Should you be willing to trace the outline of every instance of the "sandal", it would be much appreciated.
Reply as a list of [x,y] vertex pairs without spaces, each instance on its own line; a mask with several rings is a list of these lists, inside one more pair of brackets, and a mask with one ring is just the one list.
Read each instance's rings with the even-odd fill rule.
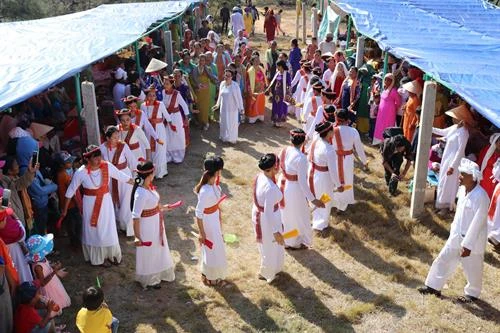
[[201,276],[202,283],[206,286],[210,286],[209,281],[203,273]]
[[108,259],[111,263],[112,264],[116,266],[120,265],[122,263],[118,262],[119,261],[115,258],[117,257],[113,257],[113,261],[112,261]]
[[106,268],[110,268],[112,266],[110,262],[106,261],[105,261],[100,265],[93,265],[93,266]]
[[222,288],[230,286],[230,282],[227,281],[223,279],[217,279],[216,282],[216,286],[220,288]]
[[469,303],[473,303],[479,299],[477,298],[469,295],[465,295],[457,298],[457,301],[460,303],[466,304]]

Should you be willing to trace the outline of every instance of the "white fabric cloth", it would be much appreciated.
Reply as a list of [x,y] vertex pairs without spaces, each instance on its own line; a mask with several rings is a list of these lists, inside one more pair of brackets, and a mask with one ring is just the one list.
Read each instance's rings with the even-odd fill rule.
[[[437,196],[435,206],[439,209],[450,209],[454,204],[459,184],[459,174],[458,167],[462,158],[465,157],[465,149],[469,136],[468,130],[463,126],[459,128],[456,124],[445,129],[433,128],[433,133],[442,136],[446,138],[446,144],[443,153],[440,170],[437,191]],[[448,176],[447,172],[449,168],[453,168],[454,170],[453,174]]]
[[309,124],[308,126],[308,130],[306,131],[307,139],[310,141],[317,136],[317,132],[315,130],[315,126],[320,123],[324,120],[324,112],[325,108],[329,106],[329,104],[323,105],[323,103],[321,103],[321,104],[318,108],[318,110],[315,117],[313,118],[308,120]]
[[[331,144],[327,143],[323,138],[317,138],[314,149],[314,158],[313,162],[317,165],[323,167],[327,166],[329,170],[325,172],[314,170],[313,182],[314,184],[314,191],[313,193],[318,199],[325,193],[333,199],[333,190],[340,186],[338,182],[337,167],[337,159],[336,154]],[[322,230],[328,227],[330,218],[330,212],[334,202],[332,200],[325,204],[325,208],[316,208],[313,213],[313,229],[318,230]],[[311,162],[309,164],[309,177],[311,177],[311,172],[313,171]],[[309,152],[310,155],[313,152]]]
[[201,188],[198,194],[198,202],[195,209],[195,216],[203,221],[203,228],[207,239],[213,243],[212,250],[203,244],[201,247],[201,260],[200,264],[201,272],[209,280],[225,279],[227,272],[227,262],[225,246],[221,227],[220,214],[219,209],[213,213],[209,214],[204,213],[204,210],[213,206],[217,203],[221,196],[221,191],[220,186],[215,185],[205,184]]
[[153,111],[155,107],[155,104],[151,104],[146,102],[141,105],[141,110],[147,114],[148,118],[152,124],[159,140],[163,141],[163,144],[156,143],[155,151],[151,153],[153,162],[155,166],[155,178],[162,178],[168,174],[167,165],[167,152],[168,148],[167,135],[167,131],[165,126],[163,122],[166,121],[170,123],[172,119],[170,115],[167,111],[164,104],[159,101],[155,101],[155,103],[158,103],[158,111],[155,119],[162,121],[153,125]]
[[[132,135],[129,141],[129,146],[136,145],[134,144],[139,143],[139,147],[135,149],[130,149],[134,155],[136,159],[136,163],[141,159],[146,159],[146,150],[150,150],[150,144],[143,130],[139,127],[134,125],[134,130]],[[124,142],[127,136],[128,131],[122,130],[121,126],[119,126],[120,131],[119,132],[120,140]]]
[[278,232],[283,233],[283,228],[281,218],[281,214],[279,209],[274,210],[283,197],[279,187],[270,179],[262,173],[258,175],[256,182],[256,196],[258,204],[265,210],[260,213],[254,203],[252,210],[252,220],[254,227],[254,231],[257,221],[257,215],[260,214],[260,223],[262,232],[262,242],[257,244],[261,256],[260,275],[264,277],[269,282],[273,281],[277,273],[281,272],[284,266],[284,256],[285,254],[284,247],[274,241],[274,233]]
[[[479,297],[482,286],[483,262],[487,239],[487,215],[489,198],[486,192],[482,189],[480,185],[476,185],[474,189],[470,192],[466,194],[464,186],[460,188],[456,213],[453,222],[451,226],[450,235],[439,255],[434,261],[428,274],[425,284],[430,287],[437,290],[441,290],[446,282],[454,272],[459,262],[461,262],[466,278],[468,282],[464,289],[465,294],[474,297]],[[471,250],[471,255],[464,258],[460,257],[462,247]]]
[[[181,94],[175,89],[171,94],[167,94],[165,90],[163,90],[163,102],[167,111],[170,115],[172,123],[175,127],[177,131],[173,131],[171,127],[167,125],[167,162],[182,163],[184,159],[186,146],[184,122],[181,112],[183,112],[186,117],[189,115],[189,109]],[[177,111],[169,112],[168,108],[174,95],[176,94],[174,107]]]
[[33,278],[31,270],[25,256],[19,243],[20,242],[24,242],[26,237],[26,232],[24,227],[21,221],[17,219],[17,222],[23,230],[23,237],[16,242],[7,245],[11,257],[15,267],[19,275],[20,283],[25,282],[29,282],[33,281]]
[[[284,207],[281,207],[281,219],[282,219],[285,233],[295,229],[299,230],[299,236],[294,238],[285,239],[285,245],[292,247],[299,247],[303,244],[310,247],[312,244],[312,228],[310,218],[310,214],[308,201],[314,200],[315,198],[308,185],[308,176],[307,172],[308,166],[307,157],[298,149],[294,147],[287,147],[284,162],[286,173],[290,175],[296,175],[298,179],[297,181],[286,180],[283,191],[284,199]],[[282,172],[279,181],[280,187],[285,177]]]
[[[121,251],[117,234],[115,214],[111,195],[109,192],[104,194],[98,220],[96,227],[91,226],[90,221],[96,199],[96,196],[91,196],[83,195],[83,207],[82,244],[85,261],[91,261],[92,265],[102,265],[105,259],[121,261]],[[65,195],[67,199],[71,199],[81,184],[86,189],[97,189],[101,186],[102,180],[102,170],[94,170],[89,173],[86,167],[82,165],[75,173]],[[130,180],[130,176],[120,171],[110,163],[103,162],[107,164],[109,177],[116,179],[120,182],[126,182]]]
[[[354,155],[351,154],[343,157],[344,183],[346,185],[352,185],[352,188],[341,192],[335,192],[333,198],[333,206],[340,210],[345,211],[348,205],[355,203],[354,194]],[[339,129],[344,151],[353,150],[358,156],[363,164],[364,166],[367,161],[363,146],[358,131],[354,128],[347,126],[338,126]],[[338,143],[334,135],[332,145],[335,151],[339,150]],[[338,181],[340,184],[340,177]]]
[[328,88],[329,86],[329,84],[331,77],[332,79],[333,71],[329,69],[331,68],[327,68],[327,70],[323,73],[322,80],[327,86]]
[[336,50],[336,46],[334,41],[328,42],[325,40],[324,40],[320,42],[318,47],[321,52],[321,54],[324,54],[328,52],[334,54]]
[[240,87],[236,82],[232,81],[230,86],[227,86],[225,81],[220,83],[218,99],[216,105],[220,106],[220,139],[225,142],[237,143],[238,135],[238,129],[239,125],[238,120],[238,114],[244,110]]
[[125,84],[117,82],[113,87],[113,100],[115,109],[121,110],[120,109],[124,108],[124,103],[122,100],[125,96]]
[[237,12],[236,12],[232,14],[230,18],[231,22],[231,27],[234,38],[235,37],[239,36],[237,34],[239,30],[244,30],[244,25],[243,16],[241,13]]
[[[295,99],[296,103],[302,103],[307,89],[307,86],[313,74],[309,73],[305,76],[301,76],[297,85],[296,91],[294,92],[293,97]],[[302,108],[300,107],[295,106],[295,113],[296,119],[300,119],[301,112]],[[299,73],[300,76],[300,72],[296,72]]]
[[[245,43],[246,46],[248,46],[248,39],[245,37],[236,37],[234,41],[233,48],[233,56],[237,55],[239,53],[240,49],[240,45],[241,43]],[[214,59],[216,59],[215,56]],[[237,36],[236,34],[235,36]]]
[[157,135],[154,129],[148,119],[147,115],[140,109],[134,112],[140,113],[140,119],[137,124],[136,123],[137,116],[133,111],[131,114],[131,122],[136,125],[140,127],[148,137],[153,137],[155,140],[158,139]]
[[[141,217],[142,211],[156,208],[159,204],[160,197],[156,190],[149,190],[142,187],[138,187],[135,193],[132,215],[134,219],[139,219],[140,231],[140,239],[144,242],[152,242],[151,246],[140,246],[136,247],[136,279],[144,288],[148,286],[156,285],[163,281],[168,281],[170,282],[175,280],[175,266],[169,248],[165,231],[160,229],[160,214],[164,212],[148,217]],[[163,240],[163,247],[160,241]]]
[[[316,118],[317,114],[317,113],[324,112],[321,110],[323,110],[322,106],[323,104],[321,96],[313,96],[310,98],[305,99],[303,108],[302,109],[302,118],[305,123],[303,128],[306,133],[307,134],[311,128],[311,127],[315,126],[314,119]],[[313,102],[312,104],[313,99],[316,99],[317,107],[316,114],[313,114]]]
[[[500,198],[497,198],[495,212],[492,217],[488,217],[488,238],[492,238],[498,242],[500,243]],[[496,193],[500,192],[500,183],[497,183],[496,187],[495,188],[494,193]],[[493,203],[493,199],[491,203],[492,205]]]
[[[125,231],[127,236],[129,237],[134,235],[133,227],[132,214],[130,209],[131,195],[133,186],[125,182],[118,182],[118,190],[119,202],[115,203],[115,214],[121,230]],[[126,163],[127,165],[125,168],[120,170],[131,178],[132,178],[132,170],[136,169],[138,163],[136,157],[125,143],[123,149],[118,161],[118,164]],[[109,149],[105,142],[100,147],[102,158],[106,161],[112,163],[114,157],[117,149],[116,147]],[[112,182],[110,178],[110,190],[112,190]]]

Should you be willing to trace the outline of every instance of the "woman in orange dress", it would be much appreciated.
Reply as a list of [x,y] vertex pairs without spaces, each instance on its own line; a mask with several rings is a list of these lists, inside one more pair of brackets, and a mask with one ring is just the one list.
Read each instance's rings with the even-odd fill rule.
[[266,88],[267,82],[264,69],[260,65],[260,60],[258,56],[253,56],[251,60],[252,65],[247,71],[247,85],[246,90],[248,92],[246,99],[246,116],[251,124],[256,122],[257,120],[264,121],[265,104],[266,100],[264,92]]
[[408,92],[409,96],[408,101],[406,102],[404,114],[403,127],[403,132],[404,136],[408,141],[412,142],[415,130],[418,122],[416,112],[417,107],[421,106],[420,95],[421,91],[419,83],[415,79],[415,81],[405,83],[402,87]]

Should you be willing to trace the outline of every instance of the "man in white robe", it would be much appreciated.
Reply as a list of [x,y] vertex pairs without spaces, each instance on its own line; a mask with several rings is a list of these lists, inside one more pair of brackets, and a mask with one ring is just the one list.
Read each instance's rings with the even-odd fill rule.
[[[338,181],[337,168],[337,157],[335,151],[330,143],[333,136],[333,124],[329,122],[323,122],[316,125],[316,131],[319,137],[314,140],[312,144],[308,155],[309,165],[309,174],[308,176],[309,186],[313,195],[318,199],[324,194],[333,199],[334,190],[342,192],[343,188]],[[331,200],[325,203],[325,208],[318,208],[313,211],[313,228],[321,237],[325,236],[324,230],[329,227],[330,213],[333,203]]]
[[500,253],[500,159],[498,159],[494,165],[492,173],[492,177],[497,183],[494,190],[490,205],[488,211],[488,241],[493,245],[496,252]]
[[83,186],[83,214],[82,237],[82,245],[85,261],[89,261],[93,265],[101,265],[109,268],[108,260],[114,264],[120,264],[122,255],[117,232],[115,214],[112,198],[109,189],[109,183],[111,178],[123,182],[134,183],[130,176],[120,171],[110,163],[102,160],[100,148],[91,144],[84,155],[88,162],[86,166],[80,167],[75,173],[65,195],[66,199],[61,215],[62,217],[66,216],[70,201],[80,186]]
[[137,161],[151,160],[151,152],[150,143],[146,136],[144,132],[140,127],[133,124],[130,115],[130,109],[123,109],[115,113],[119,120],[119,125],[118,125],[120,140],[126,143],[129,147],[129,148],[135,156]]
[[487,243],[487,218],[489,198],[486,192],[479,184],[482,176],[478,165],[463,157],[458,168],[460,184],[461,185],[458,196],[458,202],[454,219],[450,231],[450,235],[446,243],[431,267],[425,282],[425,286],[418,289],[420,293],[441,296],[441,291],[446,282],[453,274],[457,266],[461,261],[465,276],[468,282],[464,289],[465,295],[457,299],[461,302],[467,303],[477,300],[481,291],[485,248]]
[[306,155],[301,150],[305,141],[305,132],[300,129],[295,129],[290,132],[292,146],[286,147],[282,150],[279,157],[280,167],[282,172],[278,183],[283,194],[283,199],[280,204],[281,215],[285,233],[297,229],[299,233],[299,237],[285,239],[285,244],[286,248],[299,249],[304,248],[308,248],[312,246],[312,237],[313,233],[310,221],[309,201],[315,206],[321,208],[325,207],[324,203],[314,197],[310,189],[308,183],[308,164]]
[[334,207],[341,211],[345,211],[348,205],[355,203],[354,194],[354,157],[353,153],[355,152],[358,156],[365,169],[367,168],[367,161],[363,146],[358,131],[354,128],[348,126],[349,120],[349,115],[347,110],[340,110],[336,112],[337,122],[334,131],[332,145],[337,155],[337,160],[338,166],[337,170],[339,179],[339,183],[343,186],[349,185],[351,187],[343,191],[334,193],[333,200],[333,207]]
[[273,281],[278,273],[281,272],[284,266],[284,240],[282,235],[283,229],[280,211],[279,210],[279,203],[283,197],[281,192],[274,180],[279,171],[278,159],[276,155],[272,154],[267,154],[259,160],[259,167],[263,172],[256,177],[253,190],[253,198],[254,202],[252,210],[252,220],[255,230],[256,238],[261,256],[259,279],[265,280],[269,283]]
[[244,23],[243,16],[240,8],[238,12],[238,8],[234,7],[233,12],[230,18],[231,22],[231,29],[234,37],[235,36],[236,37],[239,30],[245,30],[244,27]]

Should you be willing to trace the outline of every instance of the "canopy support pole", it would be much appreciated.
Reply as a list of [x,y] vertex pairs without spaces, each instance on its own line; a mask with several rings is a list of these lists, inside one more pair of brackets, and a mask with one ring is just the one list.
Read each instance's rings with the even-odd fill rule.
[[178,46],[177,44],[177,49],[180,50],[182,50],[182,41],[184,34],[183,24],[183,20],[182,17],[179,17],[179,23],[178,21],[179,27],[179,34],[180,32],[179,40],[180,42]]
[[359,69],[363,64],[364,60],[365,39],[365,37],[363,36],[359,36],[357,40],[356,52],[356,56],[355,67]]
[[80,77],[80,73],[76,73],[74,76],[75,91],[76,101],[76,105],[78,118],[78,122],[80,131],[80,142],[82,146],[84,144],[83,139],[83,131],[82,110],[82,99],[81,92]]
[[299,26],[300,18],[299,20],[300,15],[299,15],[301,8],[300,2],[297,2],[296,9],[296,36],[295,34],[297,41],[299,38]]
[[165,52],[166,61],[167,65],[167,74],[171,74],[173,70],[173,61],[174,63],[173,57],[173,53],[174,51],[172,47],[172,31],[168,30],[169,31],[164,31]]
[[383,78],[385,78],[385,76],[388,72],[388,55],[389,55],[388,51],[385,51],[384,54],[384,59],[383,74]]
[[139,73],[143,72],[142,71],[140,61],[139,44],[137,40],[134,43],[135,54],[135,58],[137,71]]
[[410,217],[414,219],[418,218],[423,213],[424,209],[425,191],[427,183],[427,168],[429,157],[429,148],[431,145],[433,121],[434,121],[435,105],[437,83],[432,81],[426,81],[424,85],[422,107],[420,120],[420,124],[418,132],[418,142],[415,166],[415,171],[413,181],[413,189],[411,197]]
[[318,32],[318,10],[314,10],[314,7],[313,10],[313,14],[314,20],[312,29],[313,31],[312,36],[317,38]]
[[352,20],[351,15],[348,15],[348,20],[346,36],[346,50],[350,48],[351,34],[352,24]]
[[306,6],[305,2],[302,2],[302,9],[303,27],[302,41],[305,45],[306,43],[306,16],[307,18],[306,11]]

